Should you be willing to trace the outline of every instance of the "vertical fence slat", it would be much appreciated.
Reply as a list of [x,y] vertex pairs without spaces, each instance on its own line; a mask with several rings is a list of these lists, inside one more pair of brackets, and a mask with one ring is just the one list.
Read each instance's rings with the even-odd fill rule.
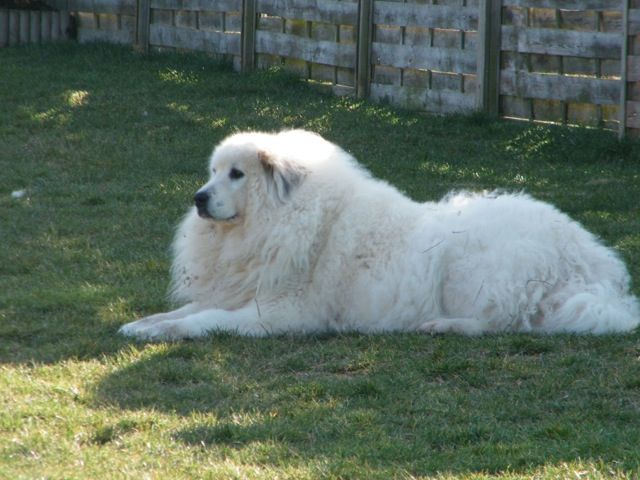
[[369,95],[369,91],[371,79],[371,58],[370,58],[372,38],[373,6],[373,0],[359,0],[357,41],[356,74],[356,94],[357,98],[364,98]]
[[51,12],[47,11],[41,11],[41,40],[46,42],[51,40]]
[[41,23],[40,16],[41,18],[40,11],[30,11],[30,39],[29,37],[31,43],[40,43],[40,21]]
[[60,12],[56,11],[51,11],[51,41],[55,41],[59,40],[60,36]]
[[8,23],[8,45],[11,46],[17,45],[19,40],[19,16],[17,11],[13,10],[9,10],[8,15],[9,16]]
[[242,5],[242,19],[241,42],[241,71],[246,72],[250,71],[254,68],[255,62],[255,49],[256,27],[256,0],[243,0]]
[[629,35],[628,21],[630,4],[630,0],[623,0],[623,31],[621,51],[621,73],[620,96],[620,120],[619,124],[618,137],[621,138],[625,136],[627,123],[627,91],[628,68],[627,64]]
[[20,44],[25,44],[29,42],[29,29],[30,25],[29,16],[29,11],[25,10],[19,10],[19,29],[18,40]]
[[499,87],[500,53],[501,47],[500,42],[501,20],[501,0],[480,0],[479,15],[477,65],[477,109],[496,117],[499,113]]
[[66,39],[70,38],[69,34],[70,16],[68,10],[60,10],[60,32],[61,38]]
[[9,41],[9,14],[8,10],[0,9],[0,48],[8,46]]

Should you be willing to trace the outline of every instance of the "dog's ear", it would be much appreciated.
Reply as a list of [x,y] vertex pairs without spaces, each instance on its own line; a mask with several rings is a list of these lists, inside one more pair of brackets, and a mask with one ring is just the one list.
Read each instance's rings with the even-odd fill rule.
[[259,151],[258,156],[267,176],[267,184],[270,191],[274,192],[279,201],[283,203],[287,201],[294,189],[298,187],[302,182],[307,173],[305,168],[287,161],[275,158],[264,151]]

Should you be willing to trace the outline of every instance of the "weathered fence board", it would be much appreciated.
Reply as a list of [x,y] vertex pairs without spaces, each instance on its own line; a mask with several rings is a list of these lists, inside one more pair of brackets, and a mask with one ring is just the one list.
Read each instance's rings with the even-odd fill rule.
[[478,30],[478,13],[477,8],[442,5],[416,4],[409,3],[399,4],[397,2],[375,1],[374,6],[373,20],[375,24],[402,26],[415,26],[427,28],[471,30]]
[[463,73],[474,72],[476,68],[476,56],[475,51],[445,48],[431,48],[427,49],[419,45],[402,45],[373,42],[371,53],[376,63],[399,68],[428,69],[443,72]]
[[255,53],[256,31],[256,2],[253,0],[243,0],[242,9],[241,49],[240,67],[243,72],[249,71],[255,68],[256,52]]
[[502,94],[519,97],[576,102],[575,103],[616,105],[620,100],[620,80],[590,78],[586,77],[551,75],[525,72],[503,71],[501,75],[500,90]]
[[41,21],[41,11],[33,11],[30,16],[29,21],[29,43],[39,43],[41,40],[41,27],[40,29]]
[[392,85],[372,84],[370,88],[370,94],[372,99],[409,109],[430,110],[436,110],[441,113],[464,113],[472,110],[475,105],[475,96],[473,93],[467,94],[457,91],[449,90],[437,90],[406,86],[400,89]]
[[372,73],[371,64],[373,33],[372,25],[373,23],[373,0],[360,0],[357,22],[356,63],[355,76],[355,93],[357,98],[365,98],[370,95],[371,75]]
[[627,109],[626,107],[627,113],[627,128],[640,129],[640,101],[627,101]]
[[630,9],[628,13],[628,35],[633,35],[640,34],[640,9]]
[[344,44],[326,41],[316,40],[299,37],[292,39],[290,34],[262,31],[256,32],[256,42],[255,49],[256,53],[263,53],[272,55],[276,55],[301,59],[308,62],[351,68],[355,66],[355,44]]
[[226,12],[239,12],[242,8],[242,0],[164,0],[151,0],[150,3],[151,8],[157,9],[172,10],[202,11],[223,13]]
[[150,26],[150,44],[156,46],[168,47],[220,54],[240,55],[240,35],[207,30],[197,30],[193,29],[176,27],[169,25],[154,24]]
[[621,86],[620,116],[622,120],[619,126],[619,136],[627,135],[640,136],[640,0],[624,0],[622,56],[627,60],[622,63]]
[[73,11],[86,12],[97,14],[105,13],[103,14],[123,15],[136,16],[136,0],[69,0],[69,9]]
[[45,12],[41,12],[40,33],[41,37],[45,39],[52,39],[52,31],[56,28],[52,21],[51,12],[47,11],[43,11]]
[[9,19],[9,11],[6,9],[0,9],[0,47],[4,47],[9,45],[10,26]]
[[627,58],[627,82],[640,82],[640,55],[628,55]]
[[139,0],[137,7],[135,41],[135,48],[143,53],[148,53],[150,45],[150,25],[151,11],[150,0]]
[[134,37],[132,32],[126,30],[93,28],[89,27],[85,27],[80,30],[78,37],[78,40],[83,43],[86,42],[107,42],[123,44],[134,44]]
[[18,44],[25,44],[29,43],[29,28],[30,24],[29,17],[30,16],[28,11],[18,11]]
[[510,50],[522,53],[533,53],[537,54],[596,58],[608,58],[619,59],[621,54],[622,33],[588,32],[545,28],[531,29],[523,29],[511,26],[503,26],[501,30],[502,39],[501,46],[503,50]]
[[357,22],[358,7],[358,3],[351,3],[327,0],[257,0],[257,9],[263,14],[274,16],[280,16],[286,18],[315,22],[323,22],[333,24],[346,24],[353,25]]
[[502,7],[500,2],[493,0],[481,0],[479,6],[479,16],[478,35],[480,39],[477,49],[476,87],[477,85],[476,104],[477,109],[492,116],[500,115],[500,94],[499,87],[500,65],[500,38],[502,18]]
[[619,114],[620,120],[618,128],[618,134],[620,138],[625,137],[630,120],[628,116],[628,109],[629,91],[628,87],[629,83],[629,64],[625,59],[634,51],[630,51],[629,18],[629,13],[630,1],[624,0],[623,13],[623,20],[622,31],[623,37],[621,47],[621,57],[622,57],[620,77],[621,77]]
[[535,8],[558,9],[577,11],[591,10],[602,11],[622,10],[622,0],[502,0],[502,5],[506,7],[520,7]]

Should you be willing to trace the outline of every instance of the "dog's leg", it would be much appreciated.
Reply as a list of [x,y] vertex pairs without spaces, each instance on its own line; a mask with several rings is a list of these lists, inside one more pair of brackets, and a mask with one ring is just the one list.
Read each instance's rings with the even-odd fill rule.
[[[185,315],[181,318],[167,318],[156,321],[146,322],[145,319],[125,325],[119,330],[122,334],[146,340],[175,340],[185,338],[193,338],[203,336],[210,332],[223,331],[252,336],[262,336],[285,329],[289,330],[294,327],[283,322],[290,312],[286,309],[271,310],[269,315],[261,314],[256,305],[250,304],[237,310],[230,311],[218,309],[208,309]],[[276,322],[282,327],[277,330],[271,325]],[[273,323],[268,319],[274,319]]]

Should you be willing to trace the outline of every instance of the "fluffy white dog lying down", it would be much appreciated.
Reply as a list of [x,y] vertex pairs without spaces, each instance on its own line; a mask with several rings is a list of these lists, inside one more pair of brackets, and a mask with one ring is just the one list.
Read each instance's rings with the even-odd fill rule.
[[238,133],[227,138],[215,148],[210,161],[210,180],[195,194],[195,205],[180,224],[173,245],[173,298],[186,304],[177,310],[148,317],[122,326],[121,333],[143,339],[175,339],[200,336],[217,330],[259,336],[273,333],[339,331],[381,332],[394,331],[453,332],[470,335],[501,331],[595,333],[622,332],[634,329],[640,321],[639,302],[629,291],[630,277],[621,259],[582,227],[550,205],[521,194],[452,194],[437,203],[416,203],[386,183],[372,178],[348,153],[315,134],[298,130],[279,133]]

